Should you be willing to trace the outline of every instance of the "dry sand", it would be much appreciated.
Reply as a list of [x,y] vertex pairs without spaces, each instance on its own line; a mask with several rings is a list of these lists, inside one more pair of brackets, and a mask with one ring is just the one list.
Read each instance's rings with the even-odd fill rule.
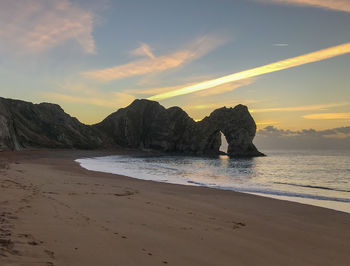
[[74,266],[145,265],[344,265],[350,265],[350,214],[335,211],[327,209],[234,192],[198,187],[165,184],[149,181],[144,181],[121,176],[88,171],[81,168],[72,159],[87,156],[97,156],[107,153],[103,152],[71,151],[45,151],[41,150],[12,153],[0,153],[0,265],[51,265]]

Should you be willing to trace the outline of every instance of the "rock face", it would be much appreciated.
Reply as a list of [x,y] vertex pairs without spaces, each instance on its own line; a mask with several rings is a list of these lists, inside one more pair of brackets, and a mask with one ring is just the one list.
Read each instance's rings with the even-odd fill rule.
[[15,100],[0,98],[0,149],[7,149],[16,150],[27,147],[72,148],[82,148],[86,149],[120,147],[147,149],[153,149],[168,152],[184,154],[205,155],[218,155],[221,142],[221,136],[220,131],[225,135],[228,142],[228,156],[263,156],[252,143],[256,130],[256,125],[245,106],[239,105],[234,108],[228,108],[224,107],[216,110],[200,122],[196,122],[191,118],[179,107],[165,108],[156,102],[147,100],[136,100],[130,105],[110,115],[100,123],[90,126],[84,125],[64,112],[58,105],[45,103],[36,104]]
[[[220,131],[224,134],[228,143],[228,147],[227,154],[231,156],[260,156],[264,154],[260,153],[252,142],[255,136],[256,130],[256,125],[246,106],[242,105],[237,105],[235,108],[229,108],[223,107],[212,112],[209,117],[207,117],[198,123],[199,127],[203,129],[207,136],[215,136],[219,139],[221,135],[216,132]],[[221,139],[219,147],[216,141],[215,143],[214,150],[217,151],[221,144]]]
[[152,149],[175,152],[182,150],[177,148],[177,144],[184,139],[183,133],[196,124],[182,109],[175,107],[166,109],[157,102],[145,100],[135,100],[132,104],[125,108],[120,109],[116,112],[112,114],[100,123],[92,126],[103,133],[113,142],[123,147],[147,149]]
[[173,107],[166,109],[157,102],[145,100],[135,100],[131,105],[112,114],[100,123],[92,126],[107,135],[107,138],[123,147],[151,149],[155,149],[168,152],[201,155],[218,155],[221,142],[221,136],[220,131],[224,134],[228,142],[228,155],[233,156],[260,156],[264,155],[258,151],[252,142],[256,131],[256,125],[246,106],[239,105],[234,108],[229,108],[223,107],[212,112],[210,116],[205,118],[201,122],[196,122],[191,118],[179,107]]
[[67,148],[96,148],[101,146],[103,142],[101,134],[92,128],[81,123],[75,118],[73,118],[66,114],[60,106],[48,103],[34,104],[22,101],[0,98],[0,149],[18,150],[27,147]]

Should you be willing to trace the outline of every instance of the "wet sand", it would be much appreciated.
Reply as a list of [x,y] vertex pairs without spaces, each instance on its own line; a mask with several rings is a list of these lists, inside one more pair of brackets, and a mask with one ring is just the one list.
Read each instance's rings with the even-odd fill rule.
[[123,176],[87,171],[74,162],[75,158],[121,153],[121,151],[94,151],[39,150],[12,153],[0,152],[0,265],[42,265],[83,266],[136,265],[350,265],[350,214],[317,207],[240,193],[206,188],[168,184],[139,180]]

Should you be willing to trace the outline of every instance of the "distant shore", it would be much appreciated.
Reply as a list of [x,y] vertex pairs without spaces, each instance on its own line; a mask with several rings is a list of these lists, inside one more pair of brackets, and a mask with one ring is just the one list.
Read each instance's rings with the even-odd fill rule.
[[317,207],[229,191],[197,187],[168,184],[129,178],[124,176],[87,171],[73,161],[78,158],[116,154],[130,154],[134,151],[34,150],[18,152],[0,152],[0,265],[101,265],[105,266],[114,265],[350,265],[350,214]]

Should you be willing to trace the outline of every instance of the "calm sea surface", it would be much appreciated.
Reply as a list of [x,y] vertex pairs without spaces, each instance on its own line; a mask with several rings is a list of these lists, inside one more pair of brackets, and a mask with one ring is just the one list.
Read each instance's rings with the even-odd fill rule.
[[264,151],[268,156],[249,159],[229,159],[226,155],[218,158],[210,158],[175,156],[149,157],[112,156],[102,157],[77,159],[81,166],[89,170],[119,174],[141,179],[188,185],[203,186],[250,193],[330,208],[350,213],[350,151]]

